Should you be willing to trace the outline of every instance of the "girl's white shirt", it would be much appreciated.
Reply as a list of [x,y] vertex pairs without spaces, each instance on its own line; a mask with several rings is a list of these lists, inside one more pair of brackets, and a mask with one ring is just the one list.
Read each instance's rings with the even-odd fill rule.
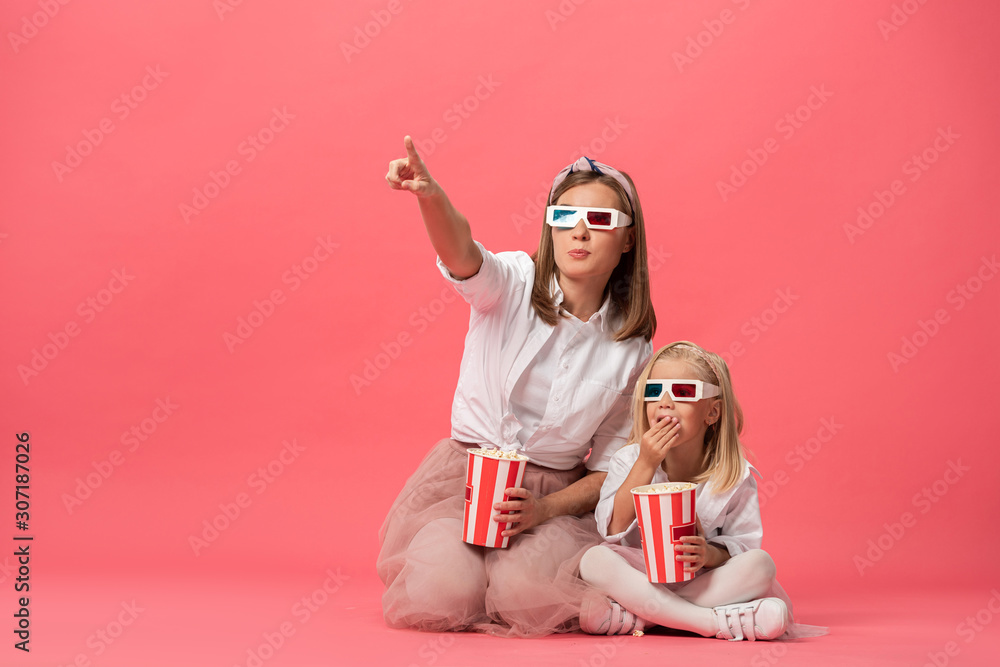
[[[727,549],[731,556],[753,549],[760,549],[763,534],[755,474],[759,476],[759,472],[744,459],[743,477],[736,486],[723,493],[712,492],[710,484],[702,483],[695,488],[696,514],[700,520],[707,541]],[[615,496],[639,457],[640,445],[634,442],[618,450],[611,459],[607,476],[602,486],[600,499],[594,514],[600,534],[608,542],[641,548],[641,538],[636,519],[624,531],[609,535],[608,530],[614,507]],[[656,469],[651,483],[658,484],[671,481],[661,467]]]
[[[631,427],[632,394],[635,381],[653,351],[650,342],[639,336],[620,342],[613,341],[619,318],[612,317],[610,299],[586,322],[564,317],[555,328],[542,321],[531,306],[531,292],[534,279],[534,263],[524,251],[492,253],[476,241],[484,260],[477,275],[457,281],[438,258],[438,267],[471,307],[470,322],[452,409],[452,437],[458,441],[508,449],[518,449],[534,463],[554,469],[567,470],[577,466],[592,448],[586,466],[592,470],[605,471],[613,453],[625,443]],[[564,295],[554,279],[552,288],[556,304],[561,304]]]

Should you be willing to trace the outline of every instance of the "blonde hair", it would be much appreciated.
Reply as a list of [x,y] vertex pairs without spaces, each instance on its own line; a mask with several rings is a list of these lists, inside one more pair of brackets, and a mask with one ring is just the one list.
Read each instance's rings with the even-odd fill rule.
[[[636,194],[634,209],[630,202],[630,198],[620,183],[612,177],[591,171],[578,171],[570,174],[549,194],[548,203],[553,203],[570,188],[586,183],[597,182],[612,188],[619,200],[619,208],[633,219],[634,241],[632,249],[623,253],[604,290],[604,295],[610,297],[615,310],[622,316],[621,325],[615,333],[615,341],[623,341],[640,335],[650,341],[656,330],[656,320],[650,293],[644,222],[640,201],[631,178],[622,172]],[[536,268],[531,298],[532,305],[539,318],[555,327],[561,314],[555,304],[550,288],[552,278],[558,275],[558,269],[555,262],[551,228],[543,222],[541,237],[538,248],[532,256]]]
[[639,443],[642,437],[650,427],[646,411],[644,398],[645,384],[655,364],[666,359],[678,359],[690,365],[700,380],[720,387],[721,417],[706,430],[702,467],[704,471],[689,481],[699,483],[711,480],[714,492],[723,492],[737,486],[742,479],[744,466],[744,448],[739,439],[743,426],[743,412],[734,394],[728,367],[720,356],[688,341],[677,341],[658,350],[643,370],[636,382],[634,397],[633,428],[629,437],[629,443]]

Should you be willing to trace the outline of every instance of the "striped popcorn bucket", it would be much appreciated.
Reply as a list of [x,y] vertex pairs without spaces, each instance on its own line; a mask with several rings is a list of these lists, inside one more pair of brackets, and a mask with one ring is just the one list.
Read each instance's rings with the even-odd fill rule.
[[528,459],[506,459],[485,455],[479,450],[471,449],[469,453],[465,499],[463,541],[471,544],[497,548],[506,548],[510,539],[500,534],[512,524],[496,522],[492,519],[494,503],[510,500],[504,489],[521,486]]
[[694,578],[694,574],[683,570],[684,563],[675,561],[674,545],[681,542],[680,537],[687,535],[696,535],[695,488],[671,492],[649,492],[652,487],[662,488],[665,484],[652,484],[632,489],[648,579],[652,583],[672,583],[688,581]]

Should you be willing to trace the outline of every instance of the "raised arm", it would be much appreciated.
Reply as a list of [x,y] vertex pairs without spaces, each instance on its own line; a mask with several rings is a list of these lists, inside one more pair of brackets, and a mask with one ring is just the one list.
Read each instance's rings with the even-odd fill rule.
[[386,180],[393,189],[410,191],[417,196],[421,214],[431,243],[442,262],[456,279],[464,279],[475,275],[479,270],[483,261],[482,255],[472,238],[471,229],[465,216],[456,210],[441,187],[431,176],[416,150],[411,137],[407,135],[403,140],[408,157],[390,161]]

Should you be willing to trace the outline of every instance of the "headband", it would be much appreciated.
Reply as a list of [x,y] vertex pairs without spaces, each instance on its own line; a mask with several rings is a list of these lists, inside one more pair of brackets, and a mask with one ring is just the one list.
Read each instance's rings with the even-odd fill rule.
[[679,344],[673,346],[673,349],[687,349],[693,351],[705,360],[715,375],[717,380],[721,382],[722,377],[718,369],[712,359],[701,349],[687,344]]
[[[628,197],[634,215],[636,208],[631,185],[626,177],[620,172],[612,167],[596,161],[584,156],[561,170],[554,178],[550,194],[563,182],[568,175],[576,171],[592,171],[604,175],[610,176],[622,186]],[[549,201],[550,205],[554,202]]]

